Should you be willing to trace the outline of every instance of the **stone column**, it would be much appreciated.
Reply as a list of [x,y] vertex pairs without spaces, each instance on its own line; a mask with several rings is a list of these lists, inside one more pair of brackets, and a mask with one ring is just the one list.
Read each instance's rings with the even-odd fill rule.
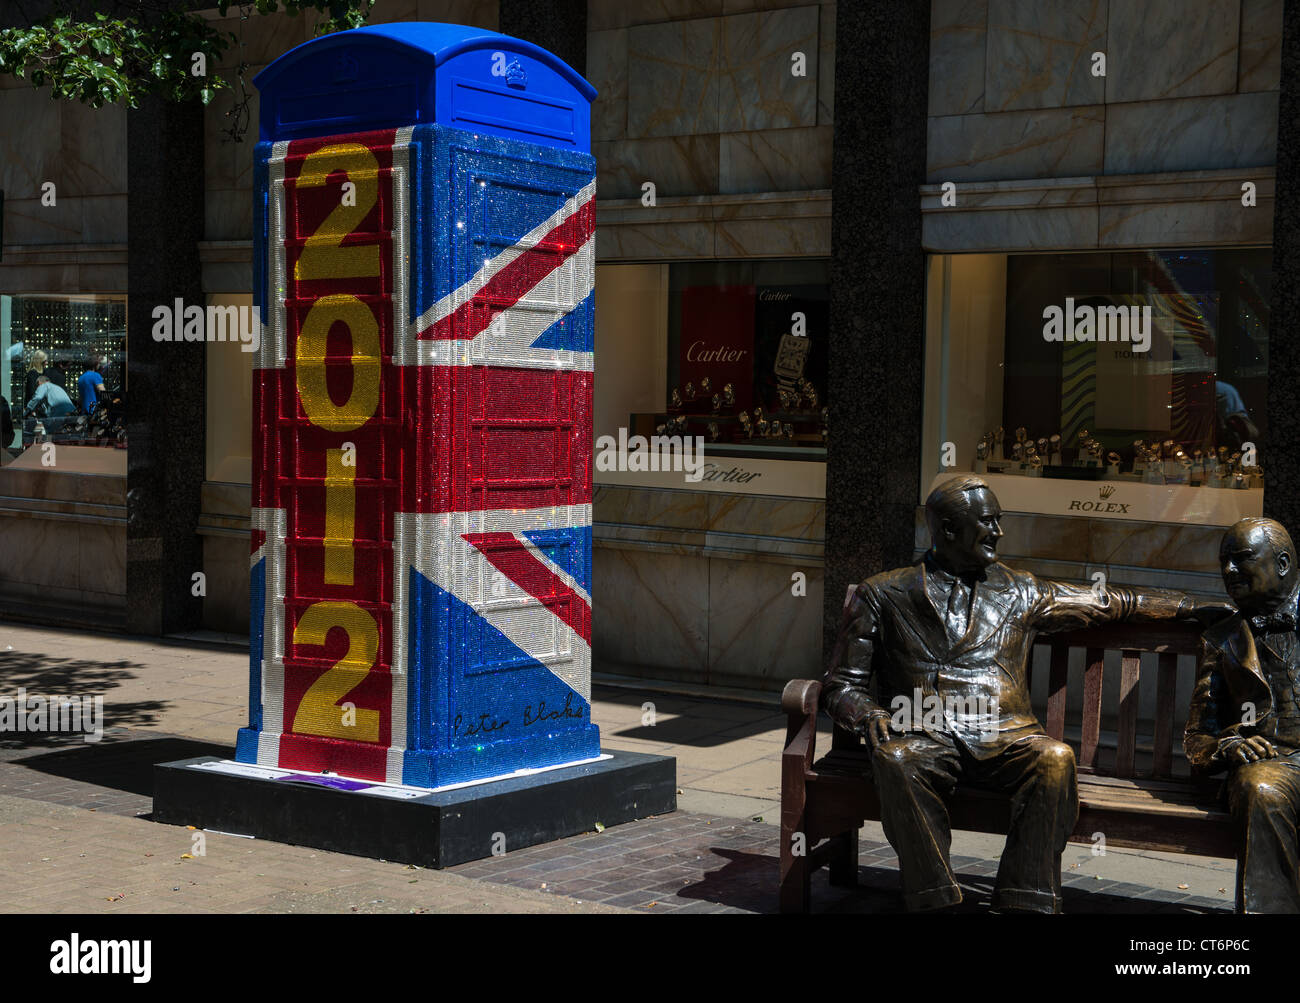
[[204,138],[202,106],[197,101],[180,105],[149,97],[128,113],[128,320],[127,629],[133,633],[156,635],[198,627],[203,601],[191,595],[191,574],[202,569],[202,548],[197,529],[205,467],[205,343],[153,341],[153,308],[181,299],[185,305],[204,305],[198,245],[204,228]]
[[1283,523],[1293,535],[1300,534],[1300,454],[1293,448],[1300,439],[1300,387],[1296,386],[1300,368],[1300,190],[1300,59],[1300,4],[1290,0],[1284,4],[1276,162],[1276,190],[1273,227],[1273,274],[1268,346],[1267,432],[1259,460],[1265,474],[1264,514]]
[[535,0],[499,0],[499,32],[531,42],[554,53],[585,77],[586,65],[587,0],[553,0],[547,3],[540,3]]
[[925,270],[919,188],[925,181],[930,0],[862,0],[837,4],[836,36],[830,327],[829,427],[825,553],[825,654],[837,627],[847,585],[912,561],[914,513],[919,490],[923,384]]

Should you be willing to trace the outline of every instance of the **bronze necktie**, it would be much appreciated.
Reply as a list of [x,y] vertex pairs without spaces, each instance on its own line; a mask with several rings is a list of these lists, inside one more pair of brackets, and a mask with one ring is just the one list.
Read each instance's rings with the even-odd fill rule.
[[970,591],[962,579],[954,577],[951,587],[947,607],[947,625],[950,632],[958,639],[964,637],[969,625]]

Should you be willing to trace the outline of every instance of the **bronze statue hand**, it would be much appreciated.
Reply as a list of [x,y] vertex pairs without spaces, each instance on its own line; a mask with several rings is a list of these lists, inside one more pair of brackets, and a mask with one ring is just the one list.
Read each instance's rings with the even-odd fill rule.
[[860,725],[860,731],[867,741],[869,747],[873,752],[880,744],[891,740],[890,723],[891,718],[886,714],[872,714]]
[[1278,753],[1271,743],[1261,737],[1253,736],[1244,739],[1229,752],[1230,757],[1242,763],[1256,762],[1265,759],[1277,758]]

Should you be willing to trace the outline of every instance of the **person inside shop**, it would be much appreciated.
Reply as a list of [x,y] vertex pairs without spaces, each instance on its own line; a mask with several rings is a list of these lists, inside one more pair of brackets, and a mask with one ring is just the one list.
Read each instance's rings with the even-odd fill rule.
[[8,463],[12,456],[9,448],[14,438],[14,426],[12,418],[12,407],[4,396],[0,394],[0,465]]
[[67,364],[64,360],[57,358],[52,359],[49,366],[46,371],[46,374],[53,383],[66,391],[68,387],[69,383],[68,375],[66,371]]
[[1218,444],[1227,446],[1234,451],[1242,450],[1243,443],[1257,440],[1258,428],[1252,420],[1249,409],[1237,388],[1227,382],[1215,380]]
[[37,381],[38,385],[35,395],[27,402],[25,415],[41,417],[37,408],[43,406],[44,424],[47,433],[53,434],[61,429],[65,418],[75,412],[75,407],[71,399],[63,388],[59,386],[46,374],[40,374]]
[[104,378],[103,381],[112,393],[119,393],[125,388],[125,368],[126,346],[124,338],[118,338],[114,344],[113,351],[105,360],[99,371]]
[[80,401],[80,412],[90,416],[94,411],[98,399],[105,391],[104,379],[100,371],[104,364],[105,360],[102,356],[92,355],[87,362],[87,368],[78,379],[78,390]]
[[30,400],[35,396],[38,386],[38,380],[41,375],[47,374],[48,356],[44,350],[36,350],[31,356],[25,382],[23,400]]

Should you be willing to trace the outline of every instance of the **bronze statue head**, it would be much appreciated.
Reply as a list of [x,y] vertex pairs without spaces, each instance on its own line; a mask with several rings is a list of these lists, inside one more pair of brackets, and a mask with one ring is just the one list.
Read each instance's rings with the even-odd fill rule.
[[939,565],[954,574],[969,574],[978,572],[997,561],[996,549],[1003,532],[1000,527],[1001,509],[995,495],[984,481],[975,476],[953,477],[933,490],[925,502],[926,518],[931,538],[931,550]]
[[1241,520],[1228,529],[1223,538],[1220,550],[1220,565],[1226,591],[1240,611],[1248,616],[1270,612],[1282,603],[1291,592],[1297,580],[1292,577],[1295,551],[1291,538],[1283,526],[1274,520],[1250,517]]

